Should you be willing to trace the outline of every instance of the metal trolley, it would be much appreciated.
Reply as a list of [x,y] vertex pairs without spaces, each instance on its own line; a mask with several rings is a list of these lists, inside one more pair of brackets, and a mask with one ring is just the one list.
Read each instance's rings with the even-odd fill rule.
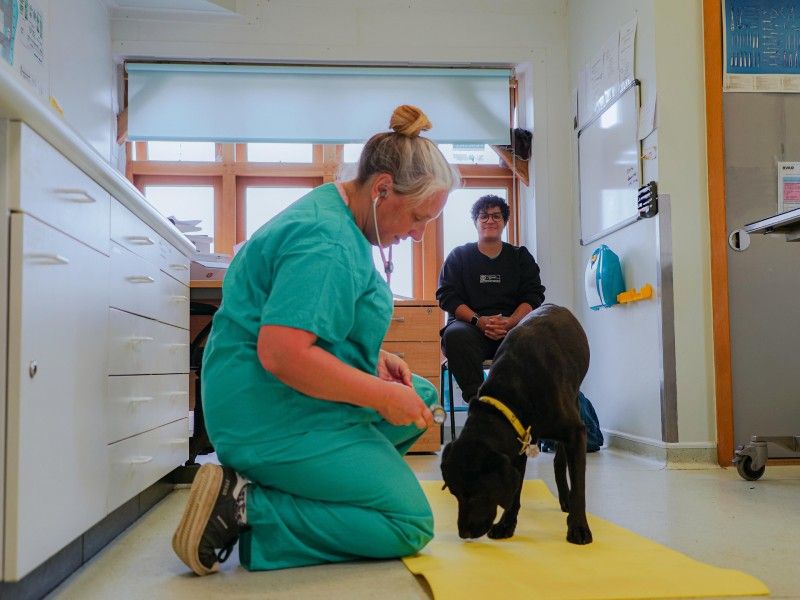
[[[765,471],[768,457],[768,444],[774,444],[788,451],[800,454],[800,436],[773,436],[753,435],[748,443],[737,448],[733,460],[739,474],[744,480],[755,481],[762,477]],[[745,225],[744,229],[735,231],[730,235],[729,244],[737,250],[745,250],[748,244],[747,235],[751,233],[760,233],[764,234],[781,233],[785,234],[787,242],[800,242],[800,208],[798,208]]]

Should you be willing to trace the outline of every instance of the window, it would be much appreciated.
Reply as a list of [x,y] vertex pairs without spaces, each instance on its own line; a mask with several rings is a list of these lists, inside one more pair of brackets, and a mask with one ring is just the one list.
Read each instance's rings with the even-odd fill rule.
[[245,221],[244,225],[246,234],[245,239],[249,239],[255,231],[312,189],[311,187],[260,187],[250,186],[245,189]]
[[247,160],[251,162],[294,163],[311,163],[313,160],[313,144],[283,143],[247,143]]
[[212,142],[165,142],[153,141],[147,143],[147,156],[149,160],[158,161],[175,161],[192,162],[205,161],[212,162],[216,160],[215,144]]
[[[315,144],[251,144],[176,142],[139,142],[127,143],[127,174],[155,208],[166,217],[173,216],[181,220],[200,220],[200,230],[189,234],[204,234],[213,237],[212,252],[231,254],[234,245],[248,238],[261,226],[313,188],[337,178],[350,179],[355,176],[355,166],[364,144],[325,145]],[[498,165],[498,159],[491,147],[476,145],[439,145],[452,164],[458,162],[464,188],[453,192],[440,218],[430,224],[421,244],[406,240],[393,247],[394,271],[391,278],[392,291],[398,296],[433,299],[442,262],[453,247],[478,239],[468,210],[479,196],[491,193],[506,198],[512,198],[513,178],[507,167]],[[509,223],[504,234],[504,240],[516,241],[516,207],[512,205]],[[377,246],[372,252],[378,274],[385,275]]]
[[[173,217],[179,220],[200,220],[198,231],[187,232],[188,236],[199,235],[207,235],[213,238],[214,234],[215,191],[212,185],[188,185],[182,186],[149,184],[144,186],[143,193],[150,204],[166,218]],[[214,245],[212,240],[209,252],[214,252]]]

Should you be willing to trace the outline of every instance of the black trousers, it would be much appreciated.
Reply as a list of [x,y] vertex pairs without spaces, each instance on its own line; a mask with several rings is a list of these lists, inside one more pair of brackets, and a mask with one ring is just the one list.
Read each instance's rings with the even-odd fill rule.
[[447,359],[449,368],[462,391],[464,399],[468,402],[477,396],[479,388],[483,381],[483,372],[482,365],[483,361],[493,358],[502,340],[494,341],[485,336],[476,326],[459,320],[455,320],[446,326],[442,333],[441,345],[443,353]]

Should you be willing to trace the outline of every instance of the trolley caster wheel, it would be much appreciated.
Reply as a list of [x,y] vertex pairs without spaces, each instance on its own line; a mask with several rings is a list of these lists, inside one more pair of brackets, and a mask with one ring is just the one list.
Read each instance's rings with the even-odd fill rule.
[[752,458],[746,455],[738,457],[739,459],[736,463],[737,473],[744,479],[750,481],[755,481],[761,478],[765,471],[766,465],[762,466],[761,468],[756,470],[752,468]]

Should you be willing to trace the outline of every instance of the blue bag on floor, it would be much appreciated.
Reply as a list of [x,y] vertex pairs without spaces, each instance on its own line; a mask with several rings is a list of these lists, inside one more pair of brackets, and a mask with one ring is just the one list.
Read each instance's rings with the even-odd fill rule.
[[[587,438],[587,452],[597,452],[604,443],[603,435],[600,429],[598,417],[592,405],[588,399],[583,393],[579,391],[577,399],[579,406],[580,416],[586,428]],[[540,448],[543,452],[553,452],[555,449],[555,443],[551,440],[540,440],[539,444]]]

